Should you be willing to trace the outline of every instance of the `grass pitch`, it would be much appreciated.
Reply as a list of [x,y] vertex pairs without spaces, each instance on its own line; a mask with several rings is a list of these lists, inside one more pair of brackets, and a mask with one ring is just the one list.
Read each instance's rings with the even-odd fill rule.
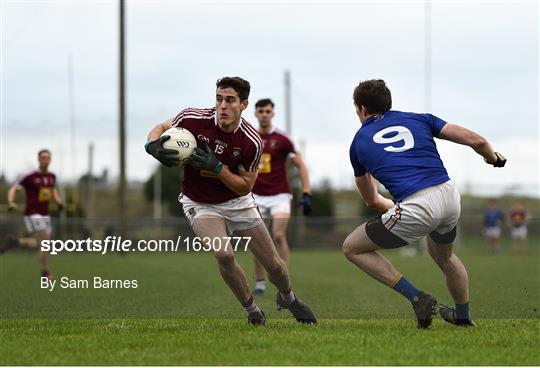
[[452,328],[439,321],[428,331],[418,331],[409,320],[367,320],[323,319],[318,326],[301,326],[291,320],[273,320],[263,328],[251,328],[242,320],[201,319],[147,320],[74,320],[2,321],[3,342],[1,350],[2,364],[19,365],[45,364],[50,365],[388,365],[538,365],[538,322],[529,320],[479,320],[480,329],[472,330]]
[[[487,256],[476,243],[458,252],[469,270],[472,312],[478,325],[476,329],[456,328],[439,320],[427,331],[416,330],[411,305],[401,296],[364,275],[344,258],[338,250],[297,251],[292,253],[291,268],[295,292],[313,307],[321,321],[317,326],[298,325],[285,311],[277,312],[274,305],[274,289],[270,286],[268,294],[257,299],[268,318],[266,327],[253,328],[247,325],[241,308],[222,281],[211,256],[206,254],[162,254],[96,255],[84,254],[52,257],[52,269],[57,277],[89,279],[94,276],[115,279],[139,279],[138,289],[110,290],[88,289],[58,289],[51,292],[39,288],[36,254],[14,252],[0,256],[0,365],[321,365],[540,365],[540,327],[538,311],[540,296],[539,252],[535,249],[524,256],[505,252],[497,256]],[[404,258],[395,252],[386,252],[398,269],[420,288],[435,295],[441,303],[450,302],[441,273],[426,255]],[[252,268],[249,255],[239,254],[238,259],[249,272]]]

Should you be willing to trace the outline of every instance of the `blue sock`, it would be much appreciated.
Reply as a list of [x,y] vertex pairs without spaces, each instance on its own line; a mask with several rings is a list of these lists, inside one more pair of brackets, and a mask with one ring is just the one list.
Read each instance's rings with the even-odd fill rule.
[[469,302],[462,304],[455,304],[456,315],[456,319],[458,322],[461,321],[469,321],[471,318],[469,308]]
[[416,288],[403,276],[402,276],[400,280],[393,286],[393,289],[405,296],[408,300],[412,302],[414,297],[418,296],[419,295],[421,291]]

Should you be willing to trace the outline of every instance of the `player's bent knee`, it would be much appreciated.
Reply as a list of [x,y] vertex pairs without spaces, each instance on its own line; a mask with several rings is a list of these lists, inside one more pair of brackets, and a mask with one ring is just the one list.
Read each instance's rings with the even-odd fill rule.
[[434,261],[442,271],[445,271],[451,268],[452,264],[451,260],[451,256],[447,256],[443,254],[439,254],[435,252],[430,251],[429,253],[432,258]]
[[350,234],[345,240],[342,245],[342,250],[346,258],[350,260],[355,254],[354,247],[354,243],[352,239]]
[[280,246],[286,242],[286,238],[285,233],[277,233],[273,236],[275,244]]
[[235,260],[234,258],[234,254],[233,253],[225,252],[216,252],[215,251],[214,256],[221,267],[229,267],[233,265]]
[[278,257],[276,257],[272,259],[272,261],[266,264],[266,271],[270,274],[279,274],[283,273],[286,267],[285,262]]
[[436,263],[442,271],[447,271],[451,269],[452,268],[452,264],[449,258],[436,258],[435,261]]

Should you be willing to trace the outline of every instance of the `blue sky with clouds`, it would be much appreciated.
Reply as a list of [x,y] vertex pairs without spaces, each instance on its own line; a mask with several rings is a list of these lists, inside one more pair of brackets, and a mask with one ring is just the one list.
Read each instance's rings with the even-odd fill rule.
[[[143,181],[157,165],[143,150],[146,134],[152,125],[169,117],[188,106],[207,107],[213,104],[215,79],[227,75],[240,75],[252,83],[252,105],[258,98],[271,97],[276,103],[276,125],[283,127],[284,111],[283,70],[290,69],[292,77],[292,135],[297,143],[304,142],[308,167],[315,182],[328,177],[336,187],[352,187],[353,179],[348,158],[348,146],[358,126],[350,94],[360,79],[384,78],[392,90],[395,110],[426,111],[424,96],[424,3],[420,1],[367,2],[363,1],[319,2],[235,2],[136,1],[127,3],[128,178]],[[87,144],[93,141],[96,150],[95,167],[97,171],[107,167],[114,176],[117,172],[117,25],[118,5],[111,1],[86,2],[82,1],[33,2],[5,1],[2,6],[2,170],[10,180],[35,166],[35,152],[42,147],[50,147],[54,153],[53,169],[63,181],[86,170]],[[468,183],[475,191],[487,194],[520,184],[527,192],[538,195],[539,158],[538,71],[539,12],[536,1],[433,1],[432,6],[432,113],[481,133],[510,159],[504,172],[489,167],[469,149],[444,142],[439,143],[441,154],[451,176],[463,187]],[[68,61],[71,54],[74,66],[76,127],[76,155],[72,158],[69,138]],[[251,105],[243,116],[255,123]]]

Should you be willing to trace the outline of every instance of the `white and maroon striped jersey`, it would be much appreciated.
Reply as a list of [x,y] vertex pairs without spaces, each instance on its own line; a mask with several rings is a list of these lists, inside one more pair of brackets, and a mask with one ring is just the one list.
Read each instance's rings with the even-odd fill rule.
[[[210,108],[201,109],[195,108],[188,108],[181,111],[173,120],[173,126],[181,127],[190,131],[196,137],[198,147],[203,147],[203,141],[206,141],[218,159],[234,173],[238,175],[240,167],[246,171],[254,172],[258,170],[262,152],[262,141],[257,131],[249,122],[242,118],[238,126],[233,132],[227,133],[220,129],[217,123],[216,108]],[[183,194],[196,202],[213,204],[220,203],[240,196],[225,186],[213,172],[195,169],[189,165],[185,165],[183,188]]]

